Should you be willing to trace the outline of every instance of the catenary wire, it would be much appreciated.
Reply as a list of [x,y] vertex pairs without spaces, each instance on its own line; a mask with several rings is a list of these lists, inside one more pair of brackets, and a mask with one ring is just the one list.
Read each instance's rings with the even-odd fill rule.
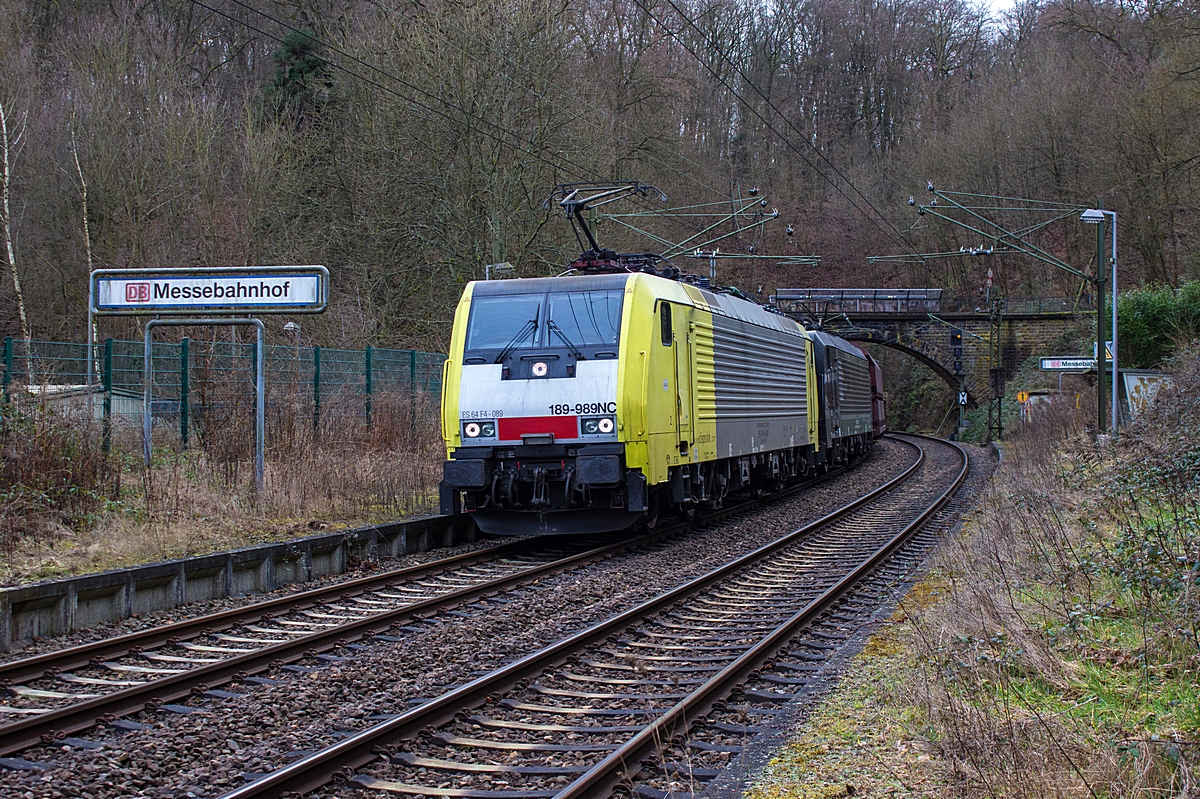
[[778,108],[763,93],[749,78],[691,19],[673,0],[666,1],[685,22],[703,38],[704,42],[720,55],[721,59],[731,66],[738,74],[797,135],[827,163],[830,167],[874,211],[875,217],[868,213],[830,177],[815,164],[792,142],[791,138],[781,132],[718,73],[676,32],[650,10],[643,0],[634,0],[635,4],[651,19],[673,38],[727,90],[750,110],[762,123],[860,213],[894,241],[898,242],[905,250],[913,251],[903,235],[821,151],[804,137]]
[[[416,86],[391,73],[365,61],[305,31],[300,30],[282,20],[239,0],[230,0],[235,4],[252,13],[261,16],[294,33],[300,34],[317,44],[339,54],[364,67],[427,97],[446,104],[469,117],[478,119],[482,122],[519,140],[524,138],[521,134],[482,118],[470,111]],[[386,87],[322,56],[315,56],[322,61],[367,83],[453,121],[458,121],[451,116],[392,89]],[[569,170],[558,163],[538,155],[532,150],[508,142],[477,128],[473,128],[501,144],[517,149],[534,157],[546,164],[569,174]],[[198,5],[281,43],[280,38],[209,6],[200,0],[192,0]],[[713,192],[713,187],[651,155],[669,168]],[[576,170],[575,177],[585,177],[588,169],[568,159],[562,159]],[[620,143],[629,143],[595,126],[599,130]],[[548,100],[528,87],[524,87],[541,99]]]
[[[525,140],[522,135],[483,118],[470,111],[420,88],[322,41],[238,0],[231,0],[237,5],[266,18],[293,32],[301,34],[315,43],[320,44],[379,74],[431,99],[445,104],[466,116],[518,140]],[[523,147],[486,130],[467,124],[468,127],[500,144],[522,152],[561,172],[587,180],[587,169],[568,159],[563,159],[565,165],[536,152],[546,148],[539,146]],[[454,116],[374,80],[328,58],[314,55],[318,60],[363,82],[453,122],[463,122]],[[194,4],[281,44],[285,41],[278,36],[211,6],[200,0],[191,0]]]
[[[240,0],[230,0],[235,4],[252,13],[261,16],[290,31],[304,36],[308,39],[366,68],[432,100],[443,103],[465,115],[518,140],[524,140],[522,134],[515,132],[429,92],[324,41]],[[468,123],[467,127],[495,141],[499,144],[520,151],[557,170],[586,179],[587,169],[569,159],[563,159],[565,165],[535,152],[546,148],[535,146],[528,148],[506,140],[495,134]],[[328,58],[319,55],[314,57],[326,64],[380,90],[404,100],[455,123],[462,122],[450,114],[387,86]],[[201,0],[192,0],[196,5],[274,41],[284,43],[283,39],[250,23],[211,6]],[[614,140],[619,141],[614,134],[608,133]],[[701,186],[707,185],[692,177]],[[663,24],[650,15],[657,23]]]
[[[533,77],[537,77],[529,68],[510,56],[493,48],[488,42],[457,25],[452,20],[446,23],[479,44],[493,54]],[[704,188],[719,194],[721,192],[711,185],[671,164],[651,151],[647,150],[648,155],[669,170]],[[604,129],[581,114],[575,117],[617,143],[626,146],[633,146],[629,140],[618,137],[615,133]],[[705,165],[680,154],[680,160],[724,182],[730,182],[730,179]],[[549,98],[537,92],[533,87],[518,82],[507,74],[504,78],[514,85],[563,110],[568,110]],[[583,100],[562,86],[551,84],[568,98],[575,101],[581,105],[585,104]],[[444,34],[435,30],[434,33],[445,42],[457,48],[461,52],[468,53]],[[633,133],[638,133],[628,123],[621,120],[614,120],[619,126]]]

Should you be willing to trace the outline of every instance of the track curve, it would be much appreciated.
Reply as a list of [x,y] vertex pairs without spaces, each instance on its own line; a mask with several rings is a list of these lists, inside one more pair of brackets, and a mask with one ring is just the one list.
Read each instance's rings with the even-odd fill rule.
[[[900,477],[837,511],[735,561],[314,754],[227,794],[228,799],[311,791],[340,774],[359,787],[411,795],[505,799],[605,795],[628,780],[652,753],[667,751],[666,743],[762,669],[779,667],[771,658],[884,564],[948,500],[967,474],[968,458],[959,446],[929,439],[936,463],[928,463],[924,455]],[[359,774],[356,770],[384,755],[383,774]],[[402,742],[408,752],[393,749]]]

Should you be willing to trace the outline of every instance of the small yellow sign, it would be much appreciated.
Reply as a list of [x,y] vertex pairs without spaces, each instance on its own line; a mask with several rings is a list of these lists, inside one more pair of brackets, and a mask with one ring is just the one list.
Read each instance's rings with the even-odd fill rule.
[[1029,393],[1026,391],[1018,391],[1016,397],[1017,401],[1023,404],[1027,402],[1029,398]]

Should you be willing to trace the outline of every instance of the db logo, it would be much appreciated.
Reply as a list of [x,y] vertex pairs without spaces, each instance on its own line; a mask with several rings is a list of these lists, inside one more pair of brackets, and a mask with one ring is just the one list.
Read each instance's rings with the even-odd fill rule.
[[147,282],[139,282],[137,283],[127,283],[125,287],[125,298],[126,302],[135,303],[150,302],[151,283]]

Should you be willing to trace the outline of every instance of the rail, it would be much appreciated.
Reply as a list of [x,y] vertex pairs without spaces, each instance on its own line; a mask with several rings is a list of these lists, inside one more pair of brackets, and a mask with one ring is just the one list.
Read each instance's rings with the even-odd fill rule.
[[[470,578],[471,586],[449,585],[446,591],[408,602],[371,603],[361,617],[331,627],[319,624],[301,636],[295,624],[289,633],[266,626],[288,614],[305,616],[332,602],[353,605],[355,598],[436,575],[470,572],[479,566],[528,556],[531,550],[559,539],[524,539],[488,549],[348,581],[50,653],[0,664],[0,687],[11,693],[66,699],[71,695],[24,686],[45,677],[60,685],[86,686],[87,690],[102,690],[104,686],[121,688],[98,696],[81,695],[81,701],[41,711],[0,727],[0,757],[16,753],[42,742],[51,742],[109,720],[254,676],[274,666],[291,664],[315,653],[324,653],[357,639],[370,638],[401,622],[503,590],[681,532],[692,525],[684,522],[644,535],[588,549],[580,553],[527,564],[527,568],[510,569],[491,579]],[[86,669],[127,670],[144,678],[133,684],[71,674]],[[770,496],[767,502],[831,480],[845,471],[838,469]],[[756,499],[731,505],[701,520],[707,523],[760,504]],[[259,635],[276,634],[261,641],[262,647],[250,650],[255,642],[244,636],[225,633],[250,624]],[[116,661],[131,658],[143,665],[128,665]],[[394,600],[396,592],[388,591],[383,596]]]
[[[526,680],[565,662],[587,647],[596,644],[719,583],[744,568],[781,553],[786,548],[843,519],[908,481],[925,463],[924,451],[917,445],[905,441],[920,453],[916,461],[898,477],[830,514],[744,556],[594,626],[566,638],[421,705],[297,761],[227,794],[224,799],[276,796],[286,791],[305,792],[317,789],[339,774],[366,788],[378,787],[368,778],[355,777],[353,771],[390,752],[390,745],[412,737],[425,728],[450,722],[465,708],[476,708],[490,697],[515,689]],[[967,474],[968,461],[964,450],[950,443],[963,462],[952,484],[926,507],[925,511],[858,567],[826,591],[801,614],[795,615],[782,629],[705,683],[701,693],[688,698],[654,723],[666,728],[695,718],[696,709],[710,704],[718,695],[768,656],[769,649],[834,601],[866,573],[904,544],[917,528],[943,505]],[[603,791],[630,772],[631,765],[651,747],[662,742],[649,727],[631,738],[620,756],[612,755],[559,792],[558,796],[592,795]],[[520,791],[494,793],[498,796],[522,796]],[[461,795],[456,793],[430,789],[434,795]],[[403,786],[403,792],[416,791],[415,786]],[[483,795],[476,791],[461,796]]]

